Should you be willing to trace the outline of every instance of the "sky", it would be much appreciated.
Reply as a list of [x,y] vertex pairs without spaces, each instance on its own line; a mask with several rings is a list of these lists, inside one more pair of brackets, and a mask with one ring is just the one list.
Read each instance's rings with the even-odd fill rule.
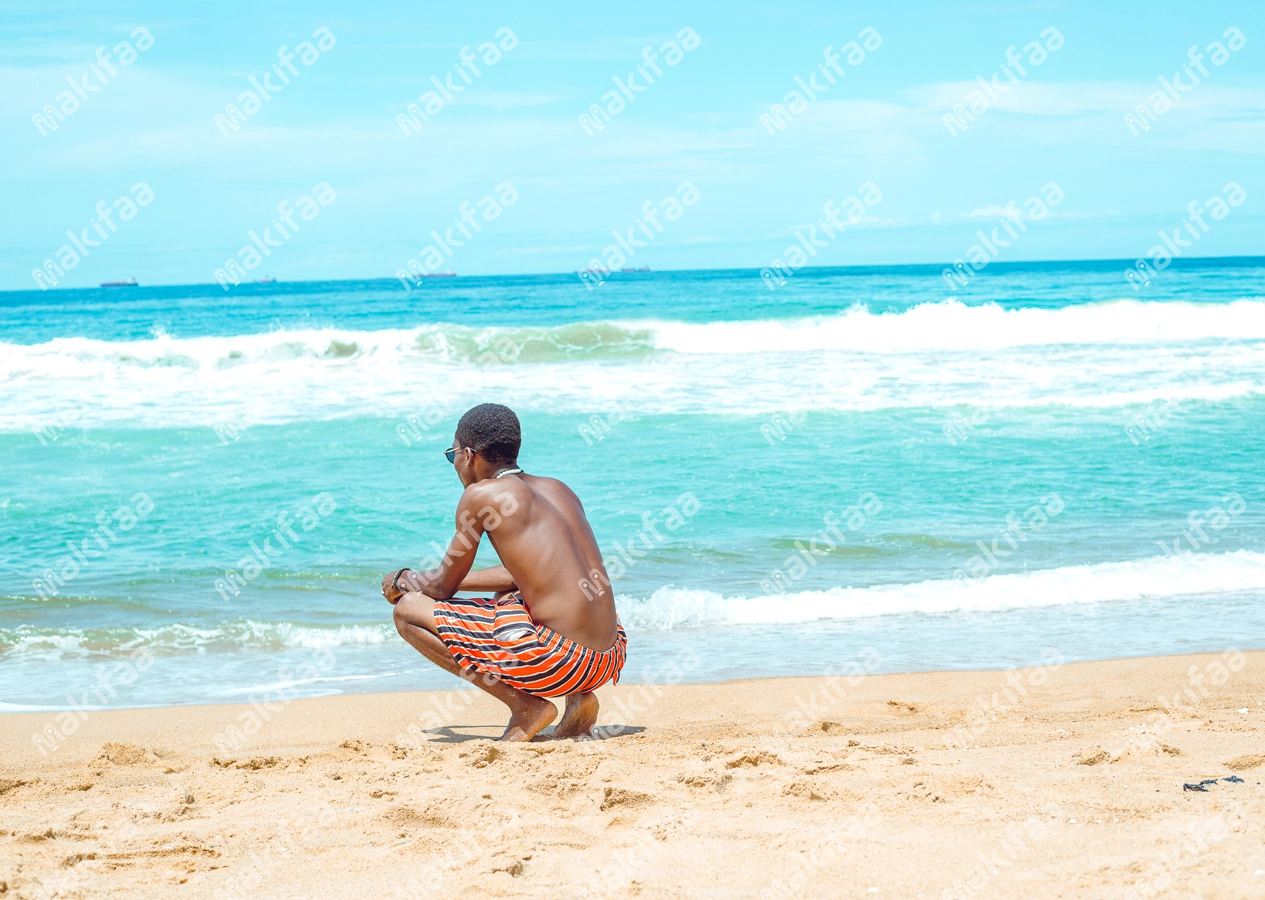
[[[57,280],[60,288],[134,277],[144,284],[205,283],[268,227],[271,253],[247,275],[292,280],[388,277],[451,232],[440,269],[464,275],[576,271],[589,265],[651,209],[670,210],[690,182],[698,199],[652,235],[626,264],[662,269],[766,267],[825,213],[872,182],[882,198],[830,240],[819,227],[812,265],[949,263],[999,224],[1002,210],[1057,185],[1064,199],[1001,252],[1004,260],[1136,258],[1231,181],[1248,195],[1185,255],[1222,256],[1265,254],[1265,5],[1255,2],[1154,3],[1114,2],[700,3],[568,4],[76,2],[7,0],[0,9],[0,152],[6,213],[0,220],[0,290],[34,290],[33,272],[71,243],[65,231],[100,242]],[[432,86],[430,75],[464,88],[410,134],[396,120]],[[1201,52],[1233,26],[1247,41],[1218,67],[1206,53],[1198,86],[1182,70],[1189,47]],[[250,79],[282,87],[227,135],[214,118],[252,88]],[[271,67],[323,27],[334,41],[285,85]],[[99,201],[123,212],[143,181],[154,198],[103,240],[91,229]],[[951,133],[943,118],[997,72],[1000,87],[963,132]],[[272,224],[283,201],[293,208],[318,192],[330,202],[283,240]],[[778,128],[760,123],[774,104],[792,104],[797,77],[826,88]],[[687,29],[698,38],[673,67],[661,52],[649,84],[635,67]],[[70,106],[68,77],[89,97],[44,135],[31,119],[47,105]],[[596,103],[615,110],[616,77],[634,97],[589,135],[579,119]],[[837,53],[866,30],[871,50],[838,60],[844,76],[828,83],[827,47]],[[112,49],[143,27],[154,39],[127,67]],[[1134,134],[1124,118],[1142,102],[1153,108],[1148,130]],[[479,213],[483,197],[518,196],[491,221]],[[1154,94],[1177,73],[1183,89],[1161,111]],[[465,202],[481,229],[466,239],[454,224]],[[455,71],[465,46],[476,55],[468,86]],[[490,66],[479,48],[486,41],[513,44]],[[1026,74],[1001,71],[1012,45]],[[1052,45],[1038,66],[1026,48],[1033,41]],[[117,74],[91,69],[102,46]]]

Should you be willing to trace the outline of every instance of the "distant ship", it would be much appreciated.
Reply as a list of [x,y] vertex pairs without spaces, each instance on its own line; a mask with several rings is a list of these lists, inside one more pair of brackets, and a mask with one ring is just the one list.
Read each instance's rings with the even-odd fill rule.
[[276,283],[277,278],[269,276],[255,280],[254,284],[255,283],[262,284],[269,284]]
[[[588,274],[607,275],[611,274],[611,270],[605,268],[591,267],[576,271],[579,275]],[[649,266],[641,266],[643,267],[631,268],[626,267],[619,270],[622,273],[645,272],[650,272]]]
[[425,273],[415,276],[418,278],[439,278],[456,277],[456,273],[451,270],[447,272]]
[[138,282],[135,278],[131,278],[125,281],[118,281],[101,283],[99,287],[113,287],[138,286]]

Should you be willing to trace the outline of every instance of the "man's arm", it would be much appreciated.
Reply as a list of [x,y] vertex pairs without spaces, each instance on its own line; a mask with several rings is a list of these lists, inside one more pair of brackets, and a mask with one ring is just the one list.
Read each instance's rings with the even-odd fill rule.
[[471,571],[461,583],[458,590],[465,591],[490,592],[500,592],[516,590],[517,586],[507,569],[502,565]]
[[[393,604],[406,591],[420,591],[435,599],[448,599],[461,589],[472,567],[484,530],[483,524],[474,512],[478,506],[474,496],[477,492],[469,487],[463,494],[457,508],[456,519],[456,533],[438,567],[424,572],[404,571],[396,579],[396,573],[388,573],[383,582],[383,594]],[[395,591],[393,582],[398,584],[400,591]],[[484,588],[467,588],[473,590]]]

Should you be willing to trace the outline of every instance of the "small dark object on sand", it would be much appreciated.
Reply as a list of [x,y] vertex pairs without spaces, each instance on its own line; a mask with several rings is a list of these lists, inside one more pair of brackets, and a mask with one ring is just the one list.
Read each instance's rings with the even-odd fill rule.
[[1205,783],[1194,784],[1188,783],[1183,783],[1183,791],[1193,791],[1206,792],[1207,790]]
[[1217,783],[1218,779],[1205,779],[1200,782],[1200,786],[1205,786],[1209,784],[1213,784]]
[[1223,780],[1227,782],[1236,783],[1243,783],[1243,779],[1237,776],[1233,775],[1224,778]]

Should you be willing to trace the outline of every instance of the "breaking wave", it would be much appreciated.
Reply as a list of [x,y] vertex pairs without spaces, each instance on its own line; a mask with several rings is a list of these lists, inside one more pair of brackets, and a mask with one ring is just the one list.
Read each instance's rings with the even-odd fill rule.
[[860,306],[829,317],[696,323],[662,321],[590,322],[548,327],[473,328],[448,324],[374,331],[336,329],[290,330],[222,337],[175,338],[164,334],[133,342],[61,337],[38,345],[0,343],[0,432],[76,427],[205,427],[232,419],[240,426],[337,419],[363,415],[404,416],[438,406],[456,411],[493,393],[518,409],[591,415],[618,408],[636,413],[766,414],[785,409],[864,410],[968,404],[995,407],[1057,405],[1107,407],[1149,403],[1159,399],[1216,401],[1265,393],[1265,300],[1244,299],[1224,304],[1121,300],[1048,309],[927,303],[899,313],[875,314]]
[[[664,586],[648,597],[619,597],[620,618],[630,632],[659,632],[712,626],[787,625],[888,615],[1000,611],[1033,607],[1231,593],[1265,590],[1265,554],[1242,550],[1223,554],[1194,553],[991,576],[977,581],[952,579],[861,587],[842,587],[769,596],[722,595],[711,591]],[[203,629],[177,624],[156,628],[42,629],[25,626],[0,632],[0,659],[26,661],[107,660],[143,650],[157,657],[224,652],[310,650],[376,646],[400,641],[393,626],[387,623],[319,627],[285,622],[238,620]]]
[[708,591],[662,587],[647,598],[620,601],[621,619],[630,630],[655,631],[723,625],[778,625],[901,614],[934,614],[999,611],[1032,607],[1265,590],[1265,554],[1242,550],[1223,554],[1190,554],[990,576],[977,581],[951,579],[855,588],[843,587],[770,596],[725,596]]

